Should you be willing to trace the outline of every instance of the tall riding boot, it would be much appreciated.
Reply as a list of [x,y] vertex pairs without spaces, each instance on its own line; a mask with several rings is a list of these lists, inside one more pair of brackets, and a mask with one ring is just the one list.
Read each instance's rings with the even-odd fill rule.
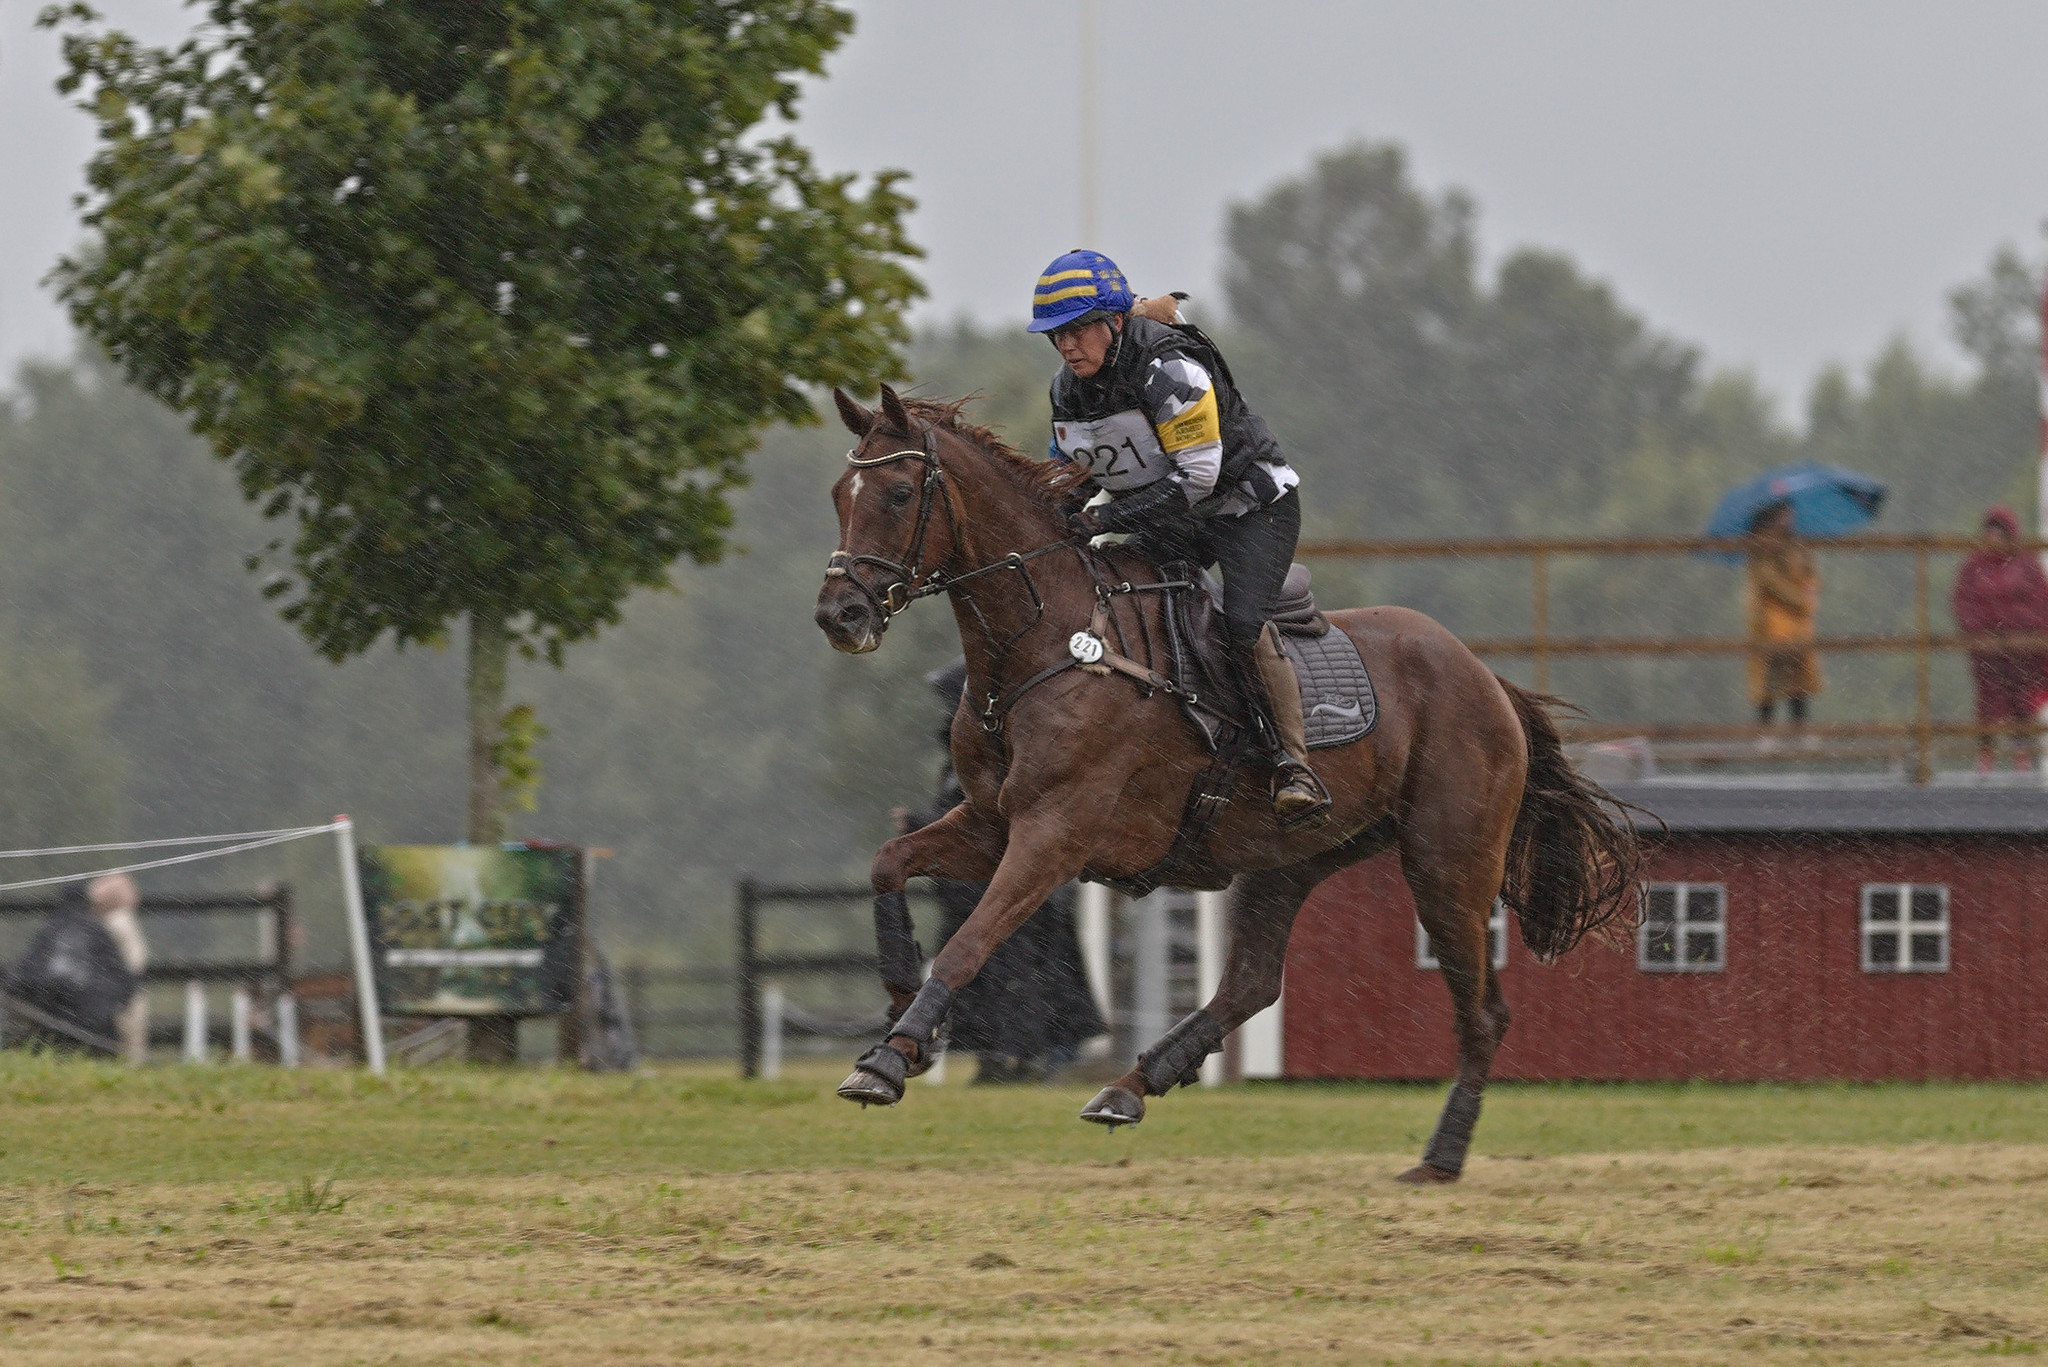
[[1291,665],[1279,648],[1276,627],[1267,622],[1257,640],[1255,658],[1260,683],[1278,743],[1273,790],[1274,810],[1282,829],[1289,830],[1321,825],[1330,815],[1331,798],[1308,764],[1299,682]]

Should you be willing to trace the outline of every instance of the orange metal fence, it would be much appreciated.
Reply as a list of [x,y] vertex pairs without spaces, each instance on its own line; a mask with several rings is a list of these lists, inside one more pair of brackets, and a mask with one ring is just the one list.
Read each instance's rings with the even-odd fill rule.
[[[1486,538],[1451,540],[1302,542],[1298,558],[1364,560],[1522,558],[1530,562],[1532,629],[1527,637],[1470,637],[1465,642],[1478,655],[1530,657],[1536,689],[1547,692],[1552,660],[1561,657],[1647,657],[1751,653],[1756,645],[1743,637],[1589,637],[1552,635],[1549,626],[1551,611],[1550,568],[1556,558],[1695,554],[1703,552],[1745,553],[1745,540],[1695,537],[1616,537],[1608,538]],[[1974,650],[2048,649],[2048,637],[2012,635],[1994,638],[1935,633],[1932,627],[1931,556],[1977,549],[1973,538],[1950,535],[1867,534],[1807,543],[1813,551],[1911,554],[1914,569],[1913,630],[1908,634],[1817,636],[1810,644],[1818,651],[1911,653],[1916,664],[1912,721],[1817,724],[1804,732],[1820,740],[1901,740],[1909,742],[1914,782],[1930,781],[1936,738],[1981,735],[1987,731],[2032,733],[2028,725],[1986,726],[1933,719],[1931,669],[1936,654]],[[1574,739],[1587,740],[1631,736],[1670,741],[1747,740],[1766,734],[1759,726],[1724,723],[1578,724],[1567,729]],[[2048,543],[2025,542],[2022,550],[2038,554]]]

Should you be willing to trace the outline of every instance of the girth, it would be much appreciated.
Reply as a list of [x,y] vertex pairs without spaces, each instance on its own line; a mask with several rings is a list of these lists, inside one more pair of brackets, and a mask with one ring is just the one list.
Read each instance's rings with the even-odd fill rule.
[[[1109,647],[1110,601],[1118,595],[1145,592],[1200,591],[1191,581],[1172,581],[1138,586],[1127,581],[1113,586],[1099,584],[1088,630],[1070,637],[1068,658],[1042,669],[1000,695],[990,694],[981,718],[985,735],[996,745],[1009,712],[1033,688],[1073,668],[1102,677],[1117,673],[1135,683],[1146,698],[1162,690],[1190,709],[1202,709],[1223,725],[1211,762],[1191,785],[1173,842],[1161,860],[1138,874],[1120,878],[1098,877],[1090,879],[1133,897],[1146,895],[1163,885],[1185,885],[1214,880],[1206,876],[1190,877],[1202,868],[1201,851],[1215,824],[1230,801],[1250,733],[1246,727],[1159,672]],[[1164,606],[1168,617],[1174,611],[1170,602]]]
[[1089,627],[1069,638],[1069,657],[1043,669],[998,696],[992,692],[982,713],[983,730],[992,736],[999,733],[1009,712],[1031,689],[1075,667],[1100,677],[1115,673],[1136,682],[1145,698],[1161,690],[1190,708],[1201,708],[1222,722],[1234,725],[1237,721],[1203,700],[1201,693],[1184,689],[1165,675],[1109,647],[1110,620],[1109,603],[1115,596],[1145,592],[1167,592],[1196,589],[1188,580],[1135,585],[1126,581],[1113,586],[1098,585]]

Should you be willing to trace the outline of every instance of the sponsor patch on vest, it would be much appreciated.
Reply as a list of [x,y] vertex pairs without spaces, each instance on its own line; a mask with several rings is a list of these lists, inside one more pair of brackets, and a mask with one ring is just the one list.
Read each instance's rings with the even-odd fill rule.
[[1176,416],[1159,425],[1159,433],[1164,449],[1172,454],[1195,446],[1221,441],[1220,419],[1214,387],[1205,390],[1197,401]]

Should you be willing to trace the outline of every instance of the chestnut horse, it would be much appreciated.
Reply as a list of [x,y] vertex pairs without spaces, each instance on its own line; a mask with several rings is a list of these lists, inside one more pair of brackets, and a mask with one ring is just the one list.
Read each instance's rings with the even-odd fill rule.
[[[1070,636],[1106,618],[1110,642],[1163,641],[1164,593],[1117,589],[1160,581],[1158,571],[1125,551],[1091,548],[1064,525],[1070,471],[1021,456],[960,416],[960,405],[902,398],[885,386],[875,412],[834,391],[839,414],[858,440],[832,492],[841,533],[815,617],[836,650],[875,651],[892,615],[924,595],[950,597],[968,664],[968,688],[950,729],[951,753],[967,799],[935,823],[881,845],[871,868],[883,975],[898,1016],[886,1040],[864,1055],[840,1093],[865,1105],[899,1102],[905,1079],[928,1067],[952,996],[1057,887],[1078,877],[1128,878],[1154,868],[1174,845],[1191,790],[1212,758],[1169,690],[1074,667]],[[1452,1182],[1460,1174],[1492,1061],[1510,1018],[1488,956],[1487,921],[1497,895],[1516,910],[1525,943],[1546,960],[1566,951],[1589,931],[1632,918],[1638,854],[1630,827],[1610,814],[1608,797],[1569,768],[1543,699],[1498,678],[1436,621],[1408,609],[1381,607],[1327,613],[1358,645],[1380,700],[1380,722],[1364,739],[1316,752],[1315,767],[1334,802],[1331,820],[1315,830],[1282,832],[1263,793],[1270,766],[1256,756],[1210,828],[1189,886],[1228,887],[1229,954],[1220,989],[1091,1102],[1082,1118],[1113,1126],[1141,1121],[1145,1099],[1191,1081],[1229,1033],[1278,998],[1289,931],[1307,895],[1332,872],[1395,848],[1454,1005],[1458,1074],[1421,1163],[1401,1176],[1410,1183]],[[918,875],[990,882],[981,902],[922,977],[903,899],[907,879]]]

